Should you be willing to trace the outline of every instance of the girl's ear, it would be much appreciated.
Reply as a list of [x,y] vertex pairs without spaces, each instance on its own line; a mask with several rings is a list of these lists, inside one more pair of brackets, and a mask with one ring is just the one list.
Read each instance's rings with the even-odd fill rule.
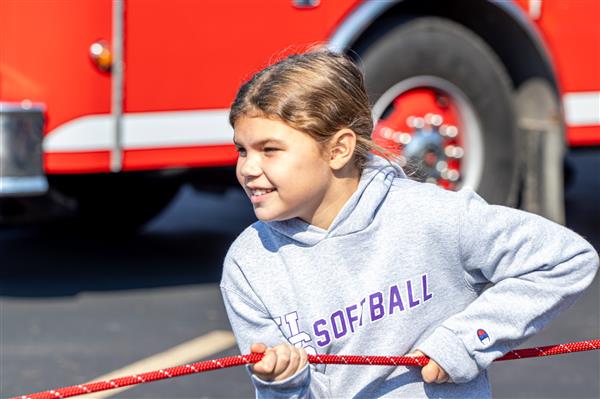
[[338,131],[330,141],[329,154],[329,163],[331,168],[335,170],[339,170],[345,167],[353,159],[355,146],[356,146],[356,134],[350,129],[345,128]]

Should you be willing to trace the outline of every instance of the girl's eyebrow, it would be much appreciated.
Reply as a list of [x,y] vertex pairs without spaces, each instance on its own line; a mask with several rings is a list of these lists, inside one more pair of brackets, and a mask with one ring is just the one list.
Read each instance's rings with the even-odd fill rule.
[[[284,142],[278,139],[272,138],[267,138],[255,143],[252,144],[256,146],[261,146],[267,143],[273,143],[281,145],[285,144],[284,143]],[[241,144],[237,142],[235,138],[234,137],[233,142],[234,144],[238,146],[242,146]]]

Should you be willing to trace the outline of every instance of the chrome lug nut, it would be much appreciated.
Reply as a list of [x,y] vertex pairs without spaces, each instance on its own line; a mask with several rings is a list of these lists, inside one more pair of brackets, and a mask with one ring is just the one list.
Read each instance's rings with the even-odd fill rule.
[[459,177],[460,179],[460,174],[458,170],[452,169],[451,169],[447,171],[447,180],[454,182],[458,181]]
[[441,115],[437,114],[433,114],[430,119],[431,119],[431,124],[435,126],[439,126],[442,125],[443,121],[443,117]]
[[458,130],[455,126],[451,125],[448,125],[445,130],[445,135],[450,138],[455,138],[458,134]]
[[392,129],[388,127],[382,127],[380,131],[383,138],[388,139],[388,140],[392,138],[393,134],[394,133]]
[[416,117],[413,121],[413,127],[418,129],[422,129],[425,125],[425,123],[424,119],[420,117]]
[[410,143],[412,139],[412,137],[409,133],[403,132],[398,135],[399,144],[400,143],[406,145]]
[[436,165],[436,170],[441,173],[447,170],[447,162],[443,161],[438,161]]

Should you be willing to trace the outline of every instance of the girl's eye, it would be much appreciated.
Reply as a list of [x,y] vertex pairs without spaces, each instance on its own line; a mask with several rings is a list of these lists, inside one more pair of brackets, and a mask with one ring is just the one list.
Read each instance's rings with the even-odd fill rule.
[[278,148],[269,147],[265,147],[263,150],[264,152],[271,153],[275,152],[279,150]]
[[246,150],[244,148],[236,147],[236,151],[238,152],[239,156],[243,156],[242,157],[246,155]]

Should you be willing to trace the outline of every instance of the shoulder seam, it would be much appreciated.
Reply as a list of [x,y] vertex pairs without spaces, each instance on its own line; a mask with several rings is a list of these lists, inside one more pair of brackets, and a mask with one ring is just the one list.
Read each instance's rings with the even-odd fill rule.
[[465,285],[467,289],[479,296],[479,294],[473,286],[469,282],[467,279],[467,272],[464,266],[464,260],[462,244],[462,226],[464,219],[465,214],[466,216],[466,202],[461,200],[460,209],[458,215],[458,224],[457,231],[458,235],[457,239],[458,243],[459,259],[461,263],[461,268],[463,269],[463,273],[462,278]]

